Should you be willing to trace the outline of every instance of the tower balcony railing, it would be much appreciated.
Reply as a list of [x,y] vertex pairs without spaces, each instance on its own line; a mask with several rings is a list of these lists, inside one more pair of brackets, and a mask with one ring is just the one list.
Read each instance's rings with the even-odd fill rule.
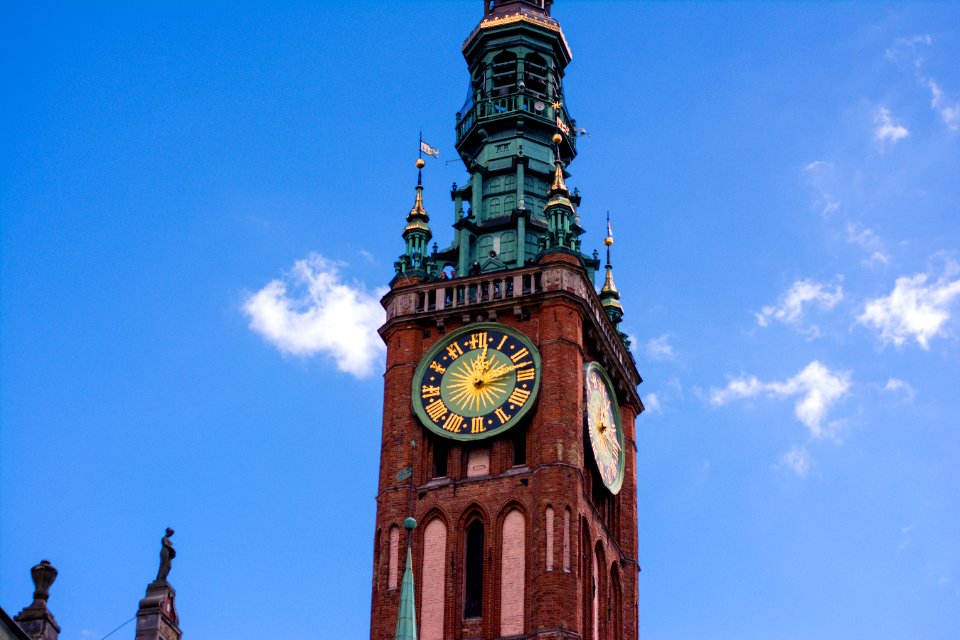
[[568,134],[567,138],[574,147],[576,135],[573,122],[564,106],[555,109],[549,100],[526,92],[518,92],[510,94],[493,97],[477,101],[464,113],[458,114],[456,129],[458,145],[479,124],[514,115],[520,112],[525,112],[538,119],[556,124]]
[[[462,312],[470,314],[472,307],[482,305],[487,310],[505,307],[519,309],[523,298],[545,293],[565,291],[584,301],[605,341],[611,346],[622,344],[616,330],[610,322],[595,289],[580,270],[562,262],[544,267],[538,265],[506,271],[425,282],[393,291],[384,299],[387,323],[397,318]],[[610,351],[619,363],[628,369],[633,366],[625,350],[614,348]]]

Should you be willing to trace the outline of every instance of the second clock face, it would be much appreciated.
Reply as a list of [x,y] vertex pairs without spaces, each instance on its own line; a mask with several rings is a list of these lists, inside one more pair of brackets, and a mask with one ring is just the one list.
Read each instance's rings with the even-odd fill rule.
[[534,403],[540,385],[541,363],[538,351],[525,335],[518,331],[497,323],[475,323],[453,332],[436,343],[424,357],[413,376],[412,401],[414,410],[426,427],[442,436],[463,440],[487,438],[507,430],[518,422]]
[[618,493],[622,485],[624,466],[624,438],[617,399],[612,383],[602,366],[595,362],[590,362],[585,368],[586,406],[586,418],[588,435],[592,451],[603,483],[613,494]]

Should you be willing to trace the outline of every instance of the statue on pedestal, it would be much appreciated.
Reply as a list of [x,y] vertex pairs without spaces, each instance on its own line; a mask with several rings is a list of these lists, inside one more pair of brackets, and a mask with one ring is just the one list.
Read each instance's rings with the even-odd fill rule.
[[156,580],[156,582],[165,582],[170,571],[172,563],[172,559],[177,555],[170,539],[174,532],[172,528],[166,528],[165,535],[162,539],[162,544],[160,554],[160,564]]

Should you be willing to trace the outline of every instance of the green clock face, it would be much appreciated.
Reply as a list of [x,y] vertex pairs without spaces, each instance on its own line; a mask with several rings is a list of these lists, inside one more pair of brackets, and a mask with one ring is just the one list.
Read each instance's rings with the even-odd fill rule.
[[541,362],[538,351],[523,333],[499,323],[474,323],[443,337],[433,346],[418,366],[413,379],[412,402],[414,410],[424,425],[439,435],[460,440],[482,439],[504,432],[518,422],[534,404],[540,384]]
[[604,485],[614,494],[618,493],[622,485],[624,468],[624,439],[619,408],[612,383],[602,366],[594,361],[585,366],[586,410],[587,432],[593,454]]

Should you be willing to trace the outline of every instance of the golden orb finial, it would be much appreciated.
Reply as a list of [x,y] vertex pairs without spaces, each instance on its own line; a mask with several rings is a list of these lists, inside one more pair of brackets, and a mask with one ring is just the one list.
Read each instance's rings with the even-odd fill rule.
[[425,166],[425,162],[422,158],[418,158],[416,162],[416,168],[421,169]]
[[606,236],[604,240],[604,245],[608,247],[612,246],[614,244],[614,240],[612,236]]
[[563,139],[560,133],[555,133],[552,138],[553,143],[556,144],[560,144],[560,141],[561,143]]

